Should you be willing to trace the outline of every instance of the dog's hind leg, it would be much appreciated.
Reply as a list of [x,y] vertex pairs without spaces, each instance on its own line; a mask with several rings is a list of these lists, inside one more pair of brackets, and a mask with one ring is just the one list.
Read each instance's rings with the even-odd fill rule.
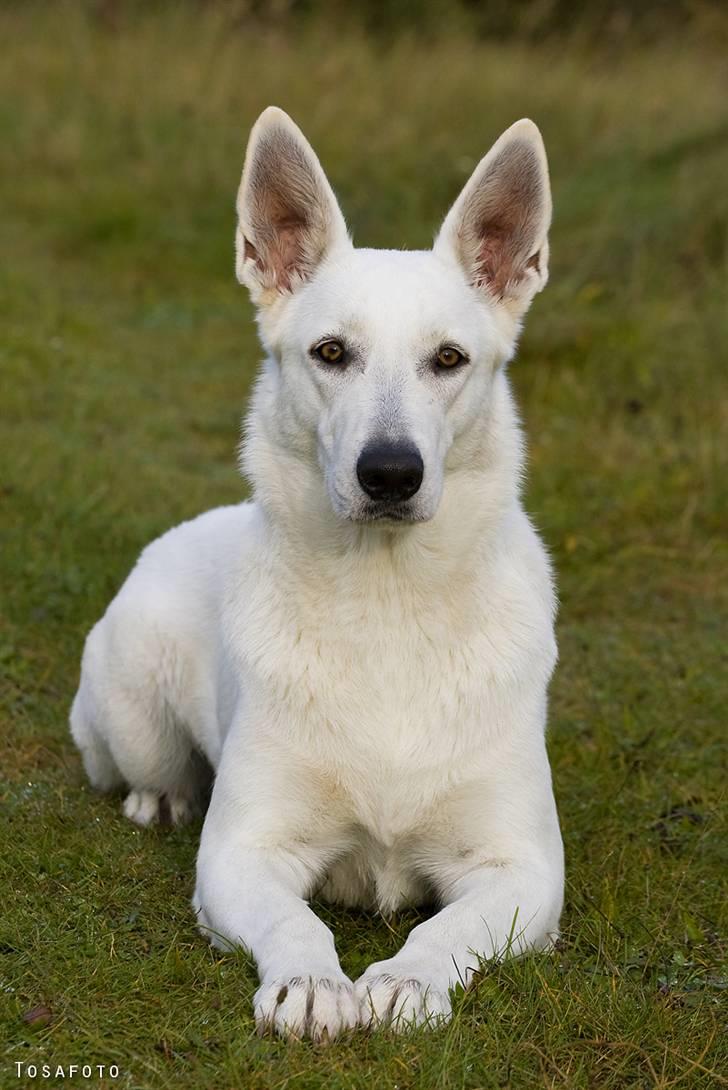
[[82,683],[75,697],[70,714],[71,733],[80,751],[86,773],[91,784],[95,789],[103,793],[110,792],[121,787],[125,781],[115,762],[108,745],[94,725],[94,713],[88,688]]
[[123,807],[125,816],[141,826],[159,822],[177,824],[185,822],[201,807],[209,780],[209,767],[194,747],[192,736],[180,715],[181,680],[186,673],[179,651],[170,640],[159,641],[157,633],[135,631],[121,641],[104,631],[104,621],[90,634],[84,655],[80,688],[71,711],[71,729],[93,787],[105,792],[125,784],[130,788]]
[[153,707],[125,694],[116,696],[113,712],[114,722],[109,724],[109,744],[114,760],[130,790],[123,805],[124,815],[138,825],[157,823],[183,824],[201,809],[207,777],[207,764],[193,748],[190,736],[183,724],[177,721],[172,711],[164,705]]

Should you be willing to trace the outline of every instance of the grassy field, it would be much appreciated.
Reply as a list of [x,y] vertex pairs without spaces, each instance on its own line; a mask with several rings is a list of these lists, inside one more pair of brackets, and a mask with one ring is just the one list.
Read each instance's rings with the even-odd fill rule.
[[[15,1064],[119,1064],[120,1076],[90,1085],[189,1090],[584,1088],[710,1088],[728,1084],[726,904],[726,553],[722,543],[728,497],[725,432],[728,343],[728,67],[718,46],[682,40],[600,54],[572,43],[496,45],[456,36],[368,43],[352,31],[254,29],[211,6],[93,21],[71,4],[1,9],[0,124],[0,384],[1,441],[0,780],[0,1088],[20,1086]],[[116,590],[143,544],[182,518],[246,495],[234,464],[239,419],[259,354],[248,301],[232,273],[233,201],[249,125],[270,101],[290,110],[318,148],[360,244],[424,247],[473,165],[501,130],[521,115],[541,125],[551,158],[556,212],[551,285],[534,305],[512,374],[530,439],[528,505],[552,553],[559,575],[561,663],[552,690],[550,747],[567,854],[567,901],[558,953],[491,968],[458,1003],[452,1024],[435,1034],[355,1036],[327,1049],[257,1038],[250,1015],[255,976],[246,957],[215,954],[197,934],[189,902],[198,829],[139,831],[121,819],[119,801],[91,795],[65,726],[84,635]],[[398,947],[416,916],[383,920],[322,908],[350,975]]]

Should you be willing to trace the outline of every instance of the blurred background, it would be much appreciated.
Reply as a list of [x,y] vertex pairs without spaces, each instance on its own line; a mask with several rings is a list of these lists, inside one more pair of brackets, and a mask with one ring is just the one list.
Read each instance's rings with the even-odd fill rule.
[[[523,115],[539,123],[550,158],[555,206],[550,284],[532,307],[512,376],[529,440],[527,505],[554,558],[561,596],[560,665],[553,687],[550,745],[570,868],[565,940],[575,977],[564,962],[550,986],[570,995],[560,1032],[574,1035],[606,1003],[617,1019],[587,1032],[669,1040],[710,1070],[715,998],[727,980],[718,922],[725,812],[725,580],[728,159],[728,10],[724,3],[428,0],[294,0],[158,3],[88,2],[0,4],[0,420],[3,458],[0,470],[0,799],[12,819],[12,872],[31,875],[4,919],[15,984],[9,1040],[23,1050],[23,1009],[49,993],[76,1035],[106,1039],[110,1028],[94,1005],[100,988],[124,1009],[126,978],[98,952],[134,933],[125,904],[140,904],[146,939],[173,915],[191,953],[157,968],[169,1002],[187,1011],[193,984],[204,989],[218,970],[196,939],[188,903],[195,833],[157,842],[160,884],[146,888],[147,858],[133,852],[115,800],[90,800],[65,726],[83,639],[147,541],[177,521],[247,494],[235,467],[239,421],[260,355],[249,302],[233,275],[234,202],[248,132],[260,109],[273,102],[291,113],[317,149],[359,245],[426,247],[469,173],[502,130]],[[103,941],[89,931],[84,973],[57,937],[94,915]],[[135,1045],[155,1071],[177,1064],[140,1031]],[[584,998],[583,980],[606,957],[614,973]],[[654,1085],[637,1051],[630,1083],[587,1081],[584,1085]],[[540,1025],[542,1053],[557,1046],[557,1028]],[[487,1084],[482,1061],[458,1086]],[[245,1020],[232,989],[221,983],[228,1011]]]

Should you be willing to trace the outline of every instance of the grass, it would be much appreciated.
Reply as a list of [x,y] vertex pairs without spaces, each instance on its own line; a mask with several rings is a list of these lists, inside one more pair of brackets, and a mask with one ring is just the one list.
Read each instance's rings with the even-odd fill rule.
[[[447,33],[423,45],[414,34],[376,45],[341,27],[256,28],[217,6],[115,9],[106,21],[71,3],[1,10],[0,153],[2,460],[0,491],[2,566],[0,733],[3,898],[0,910],[0,1087],[19,1086],[15,1063],[117,1063],[122,1074],[93,1085],[189,1090],[568,1088],[705,1088],[728,1084],[725,918],[725,518],[728,484],[724,447],[728,206],[728,76],[721,50],[689,38],[601,55],[577,43],[496,44]],[[534,305],[512,374],[531,443],[527,504],[552,552],[559,575],[561,663],[552,690],[550,749],[568,859],[567,901],[559,952],[491,968],[457,1003],[452,1025],[433,1034],[356,1036],[328,1049],[258,1039],[250,1015],[255,976],[246,957],[216,954],[197,935],[189,902],[198,829],[138,831],[120,818],[119,803],[90,794],[65,727],[84,635],[120,584],[142,545],[176,521],[246,494],[234,466],[239,417],[259,354],[248,302],[232,274],[233,200],[249,125],[269,101],[288,108],[317,146],[361,244],[423,246],[491,139],[519,115],[539,121],[551,156],[556,210],[551,285]],[[322,908],[350,974],[396,949],[416,917],[380,919]],[[23,1018],[42,1004],[51,1015]]]

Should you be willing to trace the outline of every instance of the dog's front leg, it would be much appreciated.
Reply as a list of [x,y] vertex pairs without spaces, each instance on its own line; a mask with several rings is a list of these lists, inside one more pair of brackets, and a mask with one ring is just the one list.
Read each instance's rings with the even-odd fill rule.
[[375,1025],[388,1024],[399,1030],[422,1024],[435,1025],[448,1019],[451,1012],[449,991],[459,983],[467,986],[478,967],[480,958],[502,957],[509,952],[519,953],[547,946],[556,927],[561,894],[557,887],[561,884],[547,875],[514,867],[499,869],[484,867],[459,884],[457,898],[432,918],[413,929],[402,949],[393,958],[371,965],[356,983],[362,1023]]
[[217,782],[201,839],[194,902],[201,928],[214,944],[226,949],[240,944],[250,952],[257,965],[261,983],[254,1000],[255,1016],[259,1031],[274,1030],[286,1036],[306,1036],[316,1040],[330,1038],[358,1023],[358,1006],[352,982],[341,971],[332,933],[303,900],[317,885],[336,848],[338,830],[322,817],[321,799],[302,782],[279,784],[271,796],[267,788],[232,794],[224,776]]
[[[448,1020],[451,1010],[449,991],[459,983],[467,987],[481,960],[547,948],[556,936],[563,895],[563,854],[545,754],[512,783],[504,776],[497,785],[485,782],[472,785],[472,799],[460,797],[453,807],[442,806],[448,836],[424,846],[420,858],[427,858],[429,877],[439,891],[444,907],[433,917],[414,928],[401,950],[392,958],[371,965],[356,983],[362,1023],[374,1025],[390,1024],[396,1029]],[[540,765],[540,775],[531,775]]]

